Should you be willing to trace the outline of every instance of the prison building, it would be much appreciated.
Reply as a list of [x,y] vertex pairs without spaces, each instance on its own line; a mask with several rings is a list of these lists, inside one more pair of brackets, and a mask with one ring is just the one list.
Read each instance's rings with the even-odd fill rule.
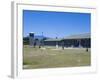
[[58,46],[56,45],[61,46],[62,39],[54,39],[50,38],[52,39],[47,39],[44,41],[44,45],[49,46]]
[[86,34],[81,34],[68,36],[63,39],[64,43],[64,46],[67,47],[83,47],[87,48],[85,47],[90,48],[91,46],[91,37],[90,33],[84,33]]
[[91,40],[90,33],[84,33],[86,34],[81,34],[73,35],[65,37],[62,39],[48,39],[44,41],[44,44],[48,46],[56,46],[56,45],[60,46],[64,45],[64,47],[77,47],[90,48],[91,46]]

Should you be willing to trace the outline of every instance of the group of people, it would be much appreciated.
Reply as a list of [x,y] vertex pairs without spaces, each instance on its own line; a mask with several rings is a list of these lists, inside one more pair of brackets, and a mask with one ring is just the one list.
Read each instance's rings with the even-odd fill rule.
[[40,48],[41,48],[42,45],[43,47],[43,41],[41,40],[42,41],[37,41],[35,40],[33,44],[34,49],[38,44],[39,49]]

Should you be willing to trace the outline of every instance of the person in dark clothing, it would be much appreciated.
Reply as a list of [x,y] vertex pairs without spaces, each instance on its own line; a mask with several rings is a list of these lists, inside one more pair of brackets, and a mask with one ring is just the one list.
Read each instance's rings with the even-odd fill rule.
[[39,41],[39,48],[41,48],[41,41]]
[[88,52],[88,48],[86,48],[86,52]]
[[62,48],[64,51],[64,41],[62,41]]
[[34,49],[36,46],[36,42],[34,42]]

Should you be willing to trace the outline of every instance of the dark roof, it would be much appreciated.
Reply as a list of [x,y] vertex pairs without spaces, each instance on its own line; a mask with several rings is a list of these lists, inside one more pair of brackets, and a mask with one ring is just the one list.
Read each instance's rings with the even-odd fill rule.
[[91,37],[90,33],[83,33],[85,34],[80,34],[68,36],[63,39],[83,39],[90,38]]

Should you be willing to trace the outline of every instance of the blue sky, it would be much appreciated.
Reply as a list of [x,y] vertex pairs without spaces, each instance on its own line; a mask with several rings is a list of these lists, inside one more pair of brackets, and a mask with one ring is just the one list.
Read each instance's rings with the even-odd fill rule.
[[58,37],[60,38],[70,35],[84,33],[89,33],[91,29],[90,30],[91,22],[91,14],[89,13],[77,13],[73,12],[75,13],[71,12],[57,12],[43,11],[39,11],[27,10],[23,10],[23,36],[27,36],[29,32],[35,32],[35,35],[42,35],[42,31],[44,36],[53,38]]

